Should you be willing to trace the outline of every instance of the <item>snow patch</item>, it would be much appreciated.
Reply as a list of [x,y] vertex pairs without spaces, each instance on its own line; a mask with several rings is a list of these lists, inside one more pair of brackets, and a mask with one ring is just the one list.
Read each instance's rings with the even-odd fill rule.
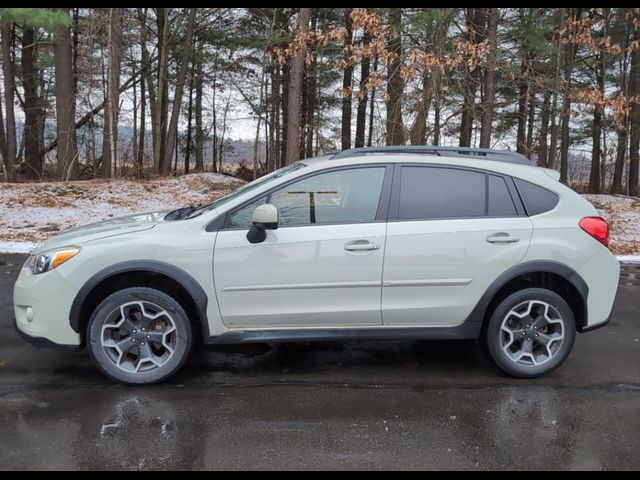
[[640,263],[640,255],[618,255],[616,257],[620,263]]
[[29,253],[35,248],[37,244],[28,242],[10,242],[0,241],[0,253]]
[[[144,181],[119,179],[86,181],[12,184],[0,184],[0,242],[4,242],[1,251],[27,252],[36,244],[71,228],[113,218],[145,212],[169,210],[186,206],[206,204],[243,184],[242,180],[227,175],[211,173],[202,173]],[[30,248],[14,244],[31,244]]]

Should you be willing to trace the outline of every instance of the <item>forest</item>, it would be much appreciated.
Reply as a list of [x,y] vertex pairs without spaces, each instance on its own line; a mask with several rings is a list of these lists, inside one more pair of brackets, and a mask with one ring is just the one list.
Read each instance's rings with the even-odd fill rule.
[[227,172],[251,179],[300,159],[322,153],[372,145],[450,145],[509,149],[525,154],[540,166],[558,170],[563,181],[582,191],[638,196],[640,132],[640,8],[57,8],[0,8],[1,45],[0,118],[1,181],[10,182],[149,176],[203,172]]

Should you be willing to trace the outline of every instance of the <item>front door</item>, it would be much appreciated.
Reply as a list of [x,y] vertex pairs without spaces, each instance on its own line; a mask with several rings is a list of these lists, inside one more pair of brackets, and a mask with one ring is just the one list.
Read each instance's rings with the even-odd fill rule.
[[[382,270],[386,228],[386,200],[382,194],[387,168],[383,165],[341,169],[316,173],[298,180],[253,201],[228,214],[226,227],[218,232],[214,255],[214,277],[216,293],[225,325],[230,328],[298,328],[356,326],[376,326],[382,323],[380,307]],[[279,229],[267,231],[266,241],[256,244],[249,243],[246,238],[253,209],[266,202],[273,204],[279,210]]]

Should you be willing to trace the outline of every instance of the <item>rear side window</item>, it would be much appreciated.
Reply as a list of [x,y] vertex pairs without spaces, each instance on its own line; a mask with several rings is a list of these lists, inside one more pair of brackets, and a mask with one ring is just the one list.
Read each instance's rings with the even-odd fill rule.
[[559,198],[556,194],[546,189],[520,179],[514,178],[516,186],[529,216],[540,214],[552,210],[558,204]]
[[481,217],[485,215],[486,194],[486,179],[484,173],[455,169],[432,167],[402,167],[399,210],[399,220],[422,219]]
[[504,178],[493,175],[489,175],[488,182],[489,191],[488,192],[488,216],[494,217],[517,216],[517,210]]

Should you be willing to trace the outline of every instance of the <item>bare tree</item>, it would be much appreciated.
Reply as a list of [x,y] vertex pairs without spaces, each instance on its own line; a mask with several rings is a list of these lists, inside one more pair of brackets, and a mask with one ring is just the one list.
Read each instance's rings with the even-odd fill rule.
[[112,169],[116,167],[117,157],[117,133],[119,112],[120,78],[122,32],[123,22],[123,14],[122,9],[116,8],[109,9],[108,40],[109,53],[108,55],[107,78],[107,91],[103,140],[101,168],[100,172],[102,177],[112,177]]
[[167,141],[164,150],[164,156],[160,168],[160,173],[166,174],[170,172],[171,158],[175,143],[184,87],[186,79],[189,63],[189,59],[191,55],[193,32],[196,9],[192,8],[189,12],[186,35],[183,43],[184,47],[174,95],[172,110],[167,137]]
[[404,91],[404,81],[401,75],[400,69],[402,64],[402,40],[401,36],[402,28],[402,9],[398,8],[390,9],[389,17],[391,25],[394,27],[396,33],[391,39],[389,43],[389,49],[392,54],[392,60],[388,63],[389,76],[387,86],[387,93],[388,97],[386,127],[387,129],[387,145],[400,145],[405,143],[405,136],[402,112],[402,98]]
[[29,178],[40,179],[43,172],[43,130],[44,110],[42,106],[42,100],[38,92],[41,80],[41,76],[37,64],[37,50],[36,33],[34,27],[25,27],[23,31],[21,64],[24,95],[24,113],[25,119],[24,126],[25,158],[27,169],[26,173]]
[[[293,163],[301,158],[301,150],[300,146],[301,128],[302,95],[303,77],[305,57],[305,49],[303,48],[290,59],[287,104],[285,164]],[[296,22],[296,34],[300,31],[305,37],[309,25],[311,10],[310,8],[300,8]]]
[[77,179],[79,175],[79,167],[75,123],[75,103],[72,47],[70,26],[59,26],[56,30],[54,36],[54,56],[56,91],[56,126],[58,143],[57,150],[57,177],[65,181]]
[[487,63],[484,70],[483,77],[483,91],[481,109],[481,125],[479,146],[482,148],[489,148],[491,144],[491,137],[494,112],[495,98],[496,91],[495,76],[497,60],[497,31],[499,12],[499,8],[490,8],[487,12],[488,25],[487,28],[487,37],[490,46],[490,50]]
[[351,132],[352,110],[352,94],[353,72],[354,68],[350,58],[351,54],[349,49],[352,43],[353,31],[351,17],[352,8],[347,8],[343,9],[344,15],[344,24],[346,32],[344,51],[345,60],[346,64],[343,72],[342,99],[341,143],[342,150],[346,150],[351,148]]
[[[639,192],[638,183],[639,181],[640,151],[640,49],[636,48],[632,55],[629,82],[629,94],[636,101],[632,102],[630,116],[630,154],[629,177],[628,183],[630,196],[638,196]],[[632,38],[636,42],[640,42],[640,28],[636,27]],[[634,22],[640,21],[640,14],[637,10],[630,21],[630,26]]]
[[2,66],[4,81],[4,91],[6,114],[6,128],[3,136],[6,140],[2,153],[8,182],[14,180],[14,164],[17,153],[16,124],[15,119],[14,101],[15,81],[14,63],[11,57],[11,53],[13,33],[13,26],[10,22],[2,26]]

